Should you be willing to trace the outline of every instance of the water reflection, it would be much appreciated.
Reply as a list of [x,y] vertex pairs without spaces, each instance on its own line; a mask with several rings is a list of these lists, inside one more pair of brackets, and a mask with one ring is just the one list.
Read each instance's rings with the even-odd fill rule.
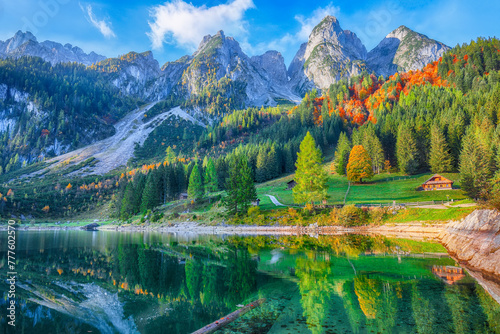
[[[237,306],[264,297],[267,303],[220,331],[227,333],[456,333],[500,333],[500,307],[463,269],[442,253],[444,249],[436,244],[357,235],[308,237],[227,237],[140,233],[65,231],[18,232],[18,270],[20,278],[16,300],[19,306],[16,331],[25,333],[189,333],[235,310]],[[5,269],[6,255],[3,249],[0,255],[0,269]],[[5,313],[0,314],[0,325],[7,329]],[[0,307],[5,310],[8,300],[4,292]],[[2,291],[6,291],[6,283],[2,281]]]

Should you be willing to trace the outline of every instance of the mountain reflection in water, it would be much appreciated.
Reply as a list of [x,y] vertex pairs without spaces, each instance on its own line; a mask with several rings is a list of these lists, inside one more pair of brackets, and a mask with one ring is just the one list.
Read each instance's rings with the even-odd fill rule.
[[[218,332],[225,333],[500,333],[500,307],[465,271],[446,255],[440,245],[409,240],[355,235],[309,237],[305,236],[260,237],[180,236],[158,233],[59,231],[27,232],[19,231],[17,243],[17,269],[19,276],[16,294],[18,309],[15,332],[6,323],[5,312],[0,312],[0,327],[10,332],[29,333],[190,333],[256,299],[267,298],[265,303]],[[6,251],[1,249],[0,268],[6,268]],[[4,310],[9,301],[4,291],[0,307]],[[1,281],[1,289],[7,292],[7,282]]]

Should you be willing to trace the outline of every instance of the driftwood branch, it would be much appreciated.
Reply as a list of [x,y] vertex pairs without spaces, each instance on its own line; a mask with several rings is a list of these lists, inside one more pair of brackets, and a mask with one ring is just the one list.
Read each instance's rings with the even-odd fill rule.
[[259,306],[267,300],[263,298],[248,304],[241,308],[218,320],[192,333],[193,334],[207,334],[212,333],[217,330],[221,328],[234,321],[244,314],[253,309]]

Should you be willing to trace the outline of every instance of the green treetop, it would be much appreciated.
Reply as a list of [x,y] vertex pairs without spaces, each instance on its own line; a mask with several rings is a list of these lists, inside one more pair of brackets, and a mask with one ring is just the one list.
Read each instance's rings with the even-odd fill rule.
[[213,192],[217,191],[218,187],[218,179],[216,171],[214,162],[212,158],[209,158],[206,164],[205,177],[205,187],[207,192]]
[[293,195],[295,203],[300,203],[320,201],[326,199],[327,182],[327,176],[321,164],[322,162],[322,155],[320,149],[316,147],[315,141],[311,134],[308,131],[300,146],[300,150],[297,156],[295,180],[297,184],[293,189]]
[[251,167],[249,167],[247,157],[243,155],[240,155],[231,160],[229,167],[229,177],[226,186],[227,197],[224,200],[226,207],[231,214],[235,214],[241,211],[246,212],[251,202],[256,200],[257,196],[255,186],[253,180]]
[[188,195],[190,198],[198,200],[202,198],[204,194],[204,188],[199,170],[197,164],[194,164],[194,165],[189,178],[188,193]]
[[430,142],[431,142],[429,158],[429,164],[432,172],[437,173],[450,172],[452,169],[452,159],[450,153],[449,147],[447,143],[444,135],[438,126],[434,125],[431,129],[431,135]]
[[349,157],[349,154],[351,150],[351,144],[347,136],[344,132],[341,132],[337,146],[333,163],[333,168],[338,175],[346,175],[346,169]]

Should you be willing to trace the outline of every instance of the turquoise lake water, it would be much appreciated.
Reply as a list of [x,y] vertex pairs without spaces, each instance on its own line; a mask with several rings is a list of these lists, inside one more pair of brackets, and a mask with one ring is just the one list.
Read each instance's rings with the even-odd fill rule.
[[[500,306],[437,244],[400,239],[375,238],[361,235],[280,237],[266,236],[252,237],[185,235],[155,233],[60,230],[56,231],[18,231],[16,243],[16,328],[7,325],[8,283],[4,278],[0,285],[0,333],[190,333],[236,310],[243,305],[262,298],[267,300],[261,305],[216,333],[500,333]],[[6,244],[2,242],[0,253],[0,271],[4,277],[8,274]],[[6,233],[1,231],[0,240],[7,240]]]

